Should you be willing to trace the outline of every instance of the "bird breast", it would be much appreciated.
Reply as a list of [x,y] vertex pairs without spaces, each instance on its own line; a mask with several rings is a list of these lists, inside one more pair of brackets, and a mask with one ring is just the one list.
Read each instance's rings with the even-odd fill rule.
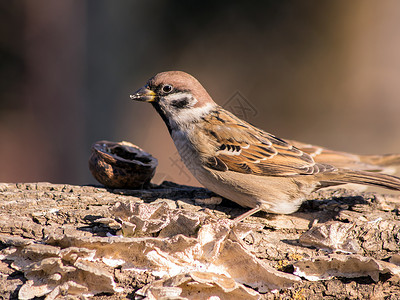
[[179,130],[174,130],[171,132],[171,136],[177,149],[182,161],[185,165],[192,173],[196,178],[196,173],[201,165],[199,154],[195,149],[187,133],[187,132]]

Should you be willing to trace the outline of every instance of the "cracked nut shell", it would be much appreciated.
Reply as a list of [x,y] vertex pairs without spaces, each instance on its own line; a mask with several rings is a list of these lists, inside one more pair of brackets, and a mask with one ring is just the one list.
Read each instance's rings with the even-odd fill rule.
[[99,141],[94,143],[91,149],[92,151],[89,161],[89,168],[92,174],[98,182],[109,188],[130,189],[135,189],[142,188],[150,183],[150,181],[154,175],[158,163],[157,159],[137,146],[131,143],[123,141],[118,143],[109,141]]

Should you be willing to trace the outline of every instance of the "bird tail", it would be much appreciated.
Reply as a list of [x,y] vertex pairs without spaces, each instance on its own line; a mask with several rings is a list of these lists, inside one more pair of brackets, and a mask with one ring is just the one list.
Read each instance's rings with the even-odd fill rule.
[[337,171],[337,172],[330,182],[345,183],[352,183],[366,185],[376,186],[385,188],[393,190],[397,190],[400,191],[400,178],[395,176],[379,173],[364,171],[357,171],[341,169]]
[[384,155],[364,155],[360,156],[360,160],[365,163],[373,165],[385,167],[388,166],[396,166],[400,165],[400,154],[386,154]]

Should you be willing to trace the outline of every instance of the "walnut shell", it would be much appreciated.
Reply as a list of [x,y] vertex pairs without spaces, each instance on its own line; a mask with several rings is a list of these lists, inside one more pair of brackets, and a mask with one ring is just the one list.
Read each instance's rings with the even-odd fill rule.
[[157,159],[137,146],[128,142],[123,141],[118,143],[109,141],[99,141],[94,143],[91,149],[92,151],[89,161],[89,168],[92,174],[98,182],[109,188],[134,189],[142,188],[150,183],[150,181],[154,175],[158,163]]

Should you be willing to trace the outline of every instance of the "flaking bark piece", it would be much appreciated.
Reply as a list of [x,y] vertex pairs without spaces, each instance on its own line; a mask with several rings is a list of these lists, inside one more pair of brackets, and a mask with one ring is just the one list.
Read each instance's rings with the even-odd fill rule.
[[318,223],[314,225],[307,231],[300,236],[299,241],[303,246],[314,247],[318,249],[326,250],[331,251],[339,251],[347,253],[360,253],[361,249],[358,243],[355,239],[351,238],[349,234],[354,227],[354,224],[338,222],[334,221],[323,223]]
[[0,234],[0,243],[4,245],[11,246],[17,246],[15,247],[22,246],[26,246],[30,244],[34,243],[34,240],[24,238],[17,236],[13,236],[2,234]]
[[179,272],[180,268],[184,268],[189,264],[193,262],[193,254],[191,250],[197,243],[196,239],[187,237],[182,235],[177,235],[171,238],[159,238],[147,237],[131,238],[109,237],[80,237],[67,235],[57,236],[53,235],[47,239],[47,243],[65,248],[72,247],[83,248],[95,251],[95,255],[92,260],[101,260],[107,265],[113,267],[120,266],[125,269],[134,269],[140,271],[144,271],[148,270],[152,271],[165,273],[172,272]]
[[172,217],[172,221],[160,231],[159,237],[171,237],[177,235],[178,233],[187,236],[193,236],[198,230],[201,223],[200,219],[199,214],[196,215],[192,213],[185,213],[179,212]]
[[389,262],[394,264],[400,267],[400,254],[397,254],[397,253],[393,255],[392,256],[389,261]]
[[160,231],[170,223],[170,211],[167,204],[162,202],[151,204],[136,203],[132,202],[124,203],[119,202],[115,204],[111,211],[114,217],[117,217],[121,222],[122,235],[127,237],[138,236],[148,236]]
[[186,211],[170,209],[167,203],[163,202],[152,203],[150,204],[130,202],[128,203],[123,203],[119,202],[111,209],[113,216],[119,219],[121,223],[121,232],[123,236],[130,237],[151,236],[157,233],[159,237],[171,237],[180,234],[191,236],[196,233],[201,222],[205,217],[207,215],[200,213],[195,213]]
[[60,246],[35,243],[29,240],[11,237],[1,235],[1,241],[12,245],[0,251],[0,259],[12,261],[11,266],[14,269],[23,272],[27,280],[20,289],[18,295],[19,299],[30,299],[47,295],[47,299],[54,299],[61,294],[90,296],[104,292],[111,293],[121,291],[116,286],[112,274],[108,271],[108,267],[101,262],[94,262],[94,250],[75,247],[66,247],[62,250]]
[[235,281],[246,285],[258,290],[259,292],[264,293],[269,291],[282,289],[285,288],[289,288],[295,283],[301,281],[299,277],[286,273],[278,271],[277,270],[258,259],[252,254],[245,249],[238,243],[228,239],[224,244],[223,248],[219,255],[218,259],[214,263],[215,265],[223,267]]
[[137,291],[137,295],[143,296],[147,299],[158,299],[162,298],[169,299],[215,299],[242,299],[259,299],[260,295],[255,291],[237,282],[233,279],[226,276],[226,275],[209,272],[201,272],[197,271],[179,275],[166,279],[157,280]]
[[305,278],[311,281],[328,280],[334,277],[355,278],[368,276],[376,282],[379,280],[379,275],[388,273],[392,276],[392,280],[399,281],[400,277],[400,267],[394,264],[376,259],[355,254],[350,255],[332,254],[328,256],[318,257],[313,258],[310,260],[299,261],[294,263],[294,267],[295,271],[294,274]]

